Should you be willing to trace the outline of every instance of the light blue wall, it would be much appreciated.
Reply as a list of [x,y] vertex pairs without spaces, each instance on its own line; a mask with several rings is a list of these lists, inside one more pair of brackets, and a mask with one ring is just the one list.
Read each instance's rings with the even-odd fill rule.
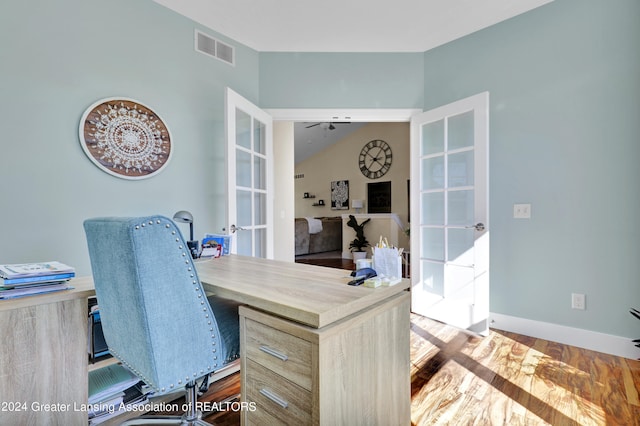
[[[431,108],[487,90],[491,98],[490,196],[491,208],[491,310],[498,313],[636,338],[639,323],[627,313],[630,306],[640,306],[640,264],[635,260],[640,253],[640,228],[637,217],[640,210],[640,142],[640,3],[636,0],[616,0],[615,4],[598,0],[556,0],[550,4],[420,55],[421,61],[412,54],[342,54],[260,53],[260,101],[262,107],[279,108],[359,107],[364,108]],[[532,220],[513,220],[513,203],[532,203]],[[587,311],[570,310],[570,295],[574,292],[587,294]],[[415,92],[424,86],[423,95]]]
[[[80,274],[90,274],[82,222],[85,218],[101,215],[137,215],[159,213],[171,216],[178,210],[188,209],[194,214],[196,235],[221,229],[224,219],[225,168],[224,161],[224,87],[229,86],[251,100],[258,101],[258,53],[236,44],[237,62],[235,68],[194,51],[194,23],[149,0],[135,1],[117,0],[102,2],[79,0],[0,2],[0,195],[2,202],[0,225],[0,264],[56,259],[75,266]],[[158,176],[139,181],[127,181],[106,174],[89,161],[79,144],[78,127],[80,118],[86,108],[99,99],[114,96],[131,97],[151,107],[164,119],[172,133],[175,153],[168,166]]]
[[421,108],[423,103],[424,83],[423,56],[417,53],[277,53],[261,52],[260,57],[260,106],[267,108]]
[[[548,5],[437,49],[425,53],[425,110],[482,91],[490,91],[491,310],[499,313],[593,330],[628,337],[638,337],[639,323],[628,312],[630,306],[640,307],[640,228],[638,218],[640,206],[640,4],[637,0],[556,0]],[[512,219],[513,203],[532,203],[532,220]],[[570,310],[571,292],[587,294],[587,311]]]
[[[640,307],[639,233],[640,129],[640,1],[616,0],[615,5],[599,0],[557,0],[544,7],[423,54],[258,53],[208,31],[237,46],[237,64],[233,68],[193,51],[194,23],[148,0],[97,2],[66,0],[0,2],[0,194],[3,204],[0,216],[0,263],[55,259],[75,265],[81,275],[90,273],[81,221],[95,215],[173,214],[178,209],[190,209],[196,218],[196,235],[223,227],[224,211],[223,89],[226,85],[265,108],[431,108],[487,89],[491,94],[491,165],[492,311],[500,313],[636,338],[639,324],[627,312],[630,306]],[[166,169],[151,179],[133,182],[115,178],[99,170],[86,157],[79,144],[77,128],[82,113],[93,101],[110,96],[128,96],[151,106],[170,125],[176,153]],[[532,220],[512,220],[512,204],[532,202]],[[570,292],[587,293],[587,311],[569,310]]]

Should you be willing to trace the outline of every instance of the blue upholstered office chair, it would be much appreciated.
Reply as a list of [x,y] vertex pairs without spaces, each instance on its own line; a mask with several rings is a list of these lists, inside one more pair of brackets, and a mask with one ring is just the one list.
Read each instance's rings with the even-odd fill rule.
[[101,314],[104,335],[111,353],[159,395],[185,387],[187,392],[186,399],[190,409],[181,417],[166,418],[146,416],[149,420],[138,419],[126,424],[207,424],[196,409],[197,389],[196,381],[219,369],[239,357],[239,332],[237,304],[228,300],[206,296],[204,292],[185,242],[174,222],[162,215],[139,218],[94,218],[84,222],[96,292]]

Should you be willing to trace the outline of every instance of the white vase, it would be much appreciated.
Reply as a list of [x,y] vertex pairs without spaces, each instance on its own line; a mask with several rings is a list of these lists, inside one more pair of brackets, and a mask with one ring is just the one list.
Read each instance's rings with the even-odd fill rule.
[[367,252],[365,251],[353,251],[352,254],[354,263],[359,259],[365,259],[367,256]]

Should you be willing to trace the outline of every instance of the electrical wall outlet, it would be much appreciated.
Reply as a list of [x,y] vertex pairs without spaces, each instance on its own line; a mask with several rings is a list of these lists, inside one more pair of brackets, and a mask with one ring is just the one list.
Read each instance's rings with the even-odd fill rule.
[[531,204],[514,204],[513,209],[513,216],[514,218],[523,219],[527,219],[531,218]]
[[572,294],[571,305],[572,309],[585,310],[586,308],[586,298],[585,294],[573,293]]

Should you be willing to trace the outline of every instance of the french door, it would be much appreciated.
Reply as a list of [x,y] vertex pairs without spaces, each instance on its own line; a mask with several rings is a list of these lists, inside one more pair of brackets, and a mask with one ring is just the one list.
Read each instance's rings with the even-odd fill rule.
[[274,253],[273,246],[273,144],[272,137],[273,133],[271,116],[232,90],[227,87],[226,97],[227,179],[227,228],[231,236],[231,253],[271,259]]
[[411,120],[411,245],[412,311],[439,321],[483,334],[488,332],[489,302],[489,216],[488,193],[488,111],[489,94],[485,92],[414,116]]

